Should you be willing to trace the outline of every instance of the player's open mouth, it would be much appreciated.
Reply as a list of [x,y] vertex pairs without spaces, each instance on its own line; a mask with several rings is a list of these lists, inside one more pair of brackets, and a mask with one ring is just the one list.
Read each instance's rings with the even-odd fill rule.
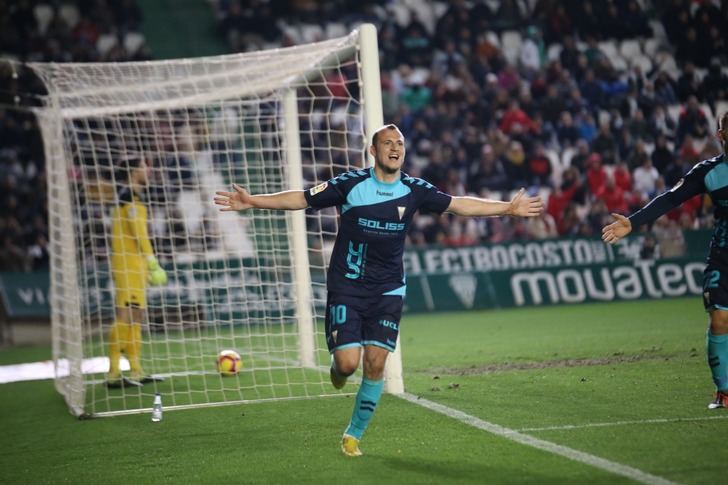
[[393,155],[389,155],[389,159],[392,160],[397,160],[399,159],[399,155],[397,154],[391,154]]

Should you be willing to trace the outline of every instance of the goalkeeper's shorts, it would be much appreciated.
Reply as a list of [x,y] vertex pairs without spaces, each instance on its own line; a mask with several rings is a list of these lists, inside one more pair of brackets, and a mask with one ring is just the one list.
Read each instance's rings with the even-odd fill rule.
[[115,288],[115,307],[121,307],[140,308],[142,309],[146,307],[146,297],[147,275],[146,269],[142,267],[137,269],[136,271],[130,268],[125,271],[111,270]]
[[403,297],[386,295],[371,297],[356,297],[329,292],[327,298],[327,305],[325,323],[328,349],[331,353],[348,347],[372,345],[384,348],[391,352],[395,351],[403,305]]

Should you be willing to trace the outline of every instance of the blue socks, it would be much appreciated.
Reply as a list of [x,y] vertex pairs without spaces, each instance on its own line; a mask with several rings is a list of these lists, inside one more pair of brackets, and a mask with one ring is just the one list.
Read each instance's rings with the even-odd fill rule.
[[345,432],[345,433],[354,437],[360,440],[367,427],[381,396],[384,384],[384,380],[370,380],[364,377],[357,394],[351,421]]
[[712,378],[718,391],[728,391],[728,334],[720,335],[714,335],[708,330],[706,339],[707,343],[707,352],[708,362],[711,370]]

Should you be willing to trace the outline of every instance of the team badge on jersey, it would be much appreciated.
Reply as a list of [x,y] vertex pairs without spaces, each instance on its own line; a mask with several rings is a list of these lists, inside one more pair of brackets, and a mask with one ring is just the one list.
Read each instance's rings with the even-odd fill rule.
[[328,182],[324,182],[312,188],[309,191],[311,196],[313,196],[323,191],[327,188],[328,184]]

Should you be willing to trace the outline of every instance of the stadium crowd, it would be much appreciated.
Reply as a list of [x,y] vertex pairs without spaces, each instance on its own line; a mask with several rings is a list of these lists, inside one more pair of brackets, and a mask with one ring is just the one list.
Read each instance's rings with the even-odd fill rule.
[[[521,185],[547,198],[547,211],[534,221],[421,216],[410,234],[411,243],[458,246],[489,242],[574,235],[596,236],[612,212],[628,213],[676,183],[695,162],[721,152],[714,138],[716,116],[728,108],[727,49],[728,4],[709,0],[634,0],[588,1],[527,0],[429,2],[422,0],[394,1],[312,1],[215,0],[220,29],[234,52],[314,41],[345,33],[360,22],[374,22],[378,26],[385,119],[400,126],[408,141],[407,173],[425,178],[447,193],[506,198]],[[150,53],[134,34],[143,19],[134,1],[83,0],[50,2],[44,25],[28,0],[19,2],[0,20],[0,50],[21,60],[68,61],[146,59]],[[47,222],[41,145],[30,117],[11,111],[0,112],[0,163],[9,169],[2,171],[0,270],[26,270],[47,265]],[[682,228],[708,227],[712,223],[708,202],[697,197],[658,222],[653,230],[664,253],[680,249],[673,241]]]
[[[36,2],[28,0],[13,2],[0,2],[0,56],[22,62],[75,62],[142,60],[151,58],[140,32],[142,18],[140,10],[134,0],[107,1],[103,0],[85,0]],[[0,227],[0,271],[25,271],[47,268],[49,263],[48,244],[48,217],[44,163],[43,144],[33,115],[23,111],[0,108]],[[7,71],[14,68],[9,64],[3,64],[0,69]],[[3,87],[3,101],[7,100],[7,87]],[[25,81],[38,83],[37,79],[20,78]],[[7,72],[3,72],[2,79],[11,79]],[[24,86],[23,91],[38,91]]]
[[[548,198],[547,212],[536,221],[423,217],[409,235],[414,244],[437,243],[456,246],[513,239],[598,234],[612,212],[629,213],[676,183],[695,162],[721,153],[714,137],[717,113],[728,108],[728,78],[725,73],[727,33],[718,26],[728,23],[728,5],[722,2],[677,0],[658,2],[631,0],[592,1],[508,0],[498,2],[457,0],[438,6],[428,2],[294,2],[278,12],[263,1],[242,2],[235,0],[219,2],[221,26],[232,48],[243,51],[320,39],[334,31],[345,32],[350,25],[369,20],[378,25],[385,119],[400,126],[408,140],[408,171],[455,195],[474,194],[500,198],[523,186]],[[660,235],[711,225],[709,208],[698,197],[659,222],[656,233]]]

